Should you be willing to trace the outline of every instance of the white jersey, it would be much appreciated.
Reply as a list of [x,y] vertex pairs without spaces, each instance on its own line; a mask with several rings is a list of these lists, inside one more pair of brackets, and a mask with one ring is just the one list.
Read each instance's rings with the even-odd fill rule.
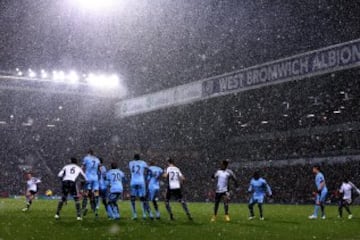
[[235,175],[231,170],[227,169],[225,170],[216,170],[218,171],[214,174],[214,178],[218,178],[217,179],[216,193],[224,193],[229,191],[228,185],[229,183],[229,179],[232,178],[235,180],[236,179]]
[[27,180],[27,191],[30,191],[37,192],[38,190],[37,184],[41,183],[41,180],[37,178],[33,177],[30,178],[32,179]]
[[182,174],[179,168],[178,168],[174,166],[171,166],[166,169],[167,176],[168,174],[169,189],[173,190],[174,189],[180,189],[181,187],[181,183],[183,175]]
[[76,181],[80,174],[86,181],[86,177],[83,171],[78,165],[74,164],[69,164],[65,166],[64,166],[62,170],[58,173],[58,177],[62,178],[62,181],[69,181],[76,182]]
[[352,198],[352,190],[355,189],[359,194],[360,192],[358,188],[357,190],[357,187],[352,183],[351,182],[347,183],[343,182],[341,186],[339,192],[343,194],[343,200],[351,200]]

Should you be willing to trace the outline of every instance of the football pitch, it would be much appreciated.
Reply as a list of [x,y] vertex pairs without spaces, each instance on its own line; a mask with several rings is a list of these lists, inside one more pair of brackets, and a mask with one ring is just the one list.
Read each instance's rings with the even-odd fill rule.
[[176,220],[170,221],[166,212],[164,203],[160,203],[162,215],[161,220],[144,220],[140,219],[136,221],[130,220],[130,202],[124,202],[120,203],[122,219],[118,221],[111,221],[107,220],[103,206],[101,206],[99,219],[95,220],[94,215],[90,213],[81,221],[76,221],[74,204],[72,200],[64,207],[60,220],[55,220],[54,217],[57,201],[41,200],[35,201],[30,211],[25,213],[21,211],[24,205],[24,199],[0,199],[0,240],[32,239],[36,240],[47,239],[65,240],[88,239],[164,239],[168,240],[179,239],[204,239],[208,240],[215,239],[267,239],[360,239],[359,229],[360,223],[360,207],[352,206],[354,216],[353,220],[348,220],[346,214],[343,219],[337,219],[337,210],[335,206],[327,206],[327,220],[307,220],[312,211],[312,206],[276,205],[265,205],[265,221],[255,220],[247,221],[247,207],[243,204],[230,204],[231,222],[224,222],[221,208],[216,222],[211,224],[210,220],[212,213],[213,203],[190,203],[189,207],[194,217],[194,221],[188,221],[177,202],[172,204]]

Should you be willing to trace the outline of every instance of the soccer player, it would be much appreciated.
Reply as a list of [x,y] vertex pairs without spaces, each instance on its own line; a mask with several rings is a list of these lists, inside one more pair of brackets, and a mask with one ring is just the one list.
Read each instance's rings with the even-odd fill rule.
[[237,188],[237,180],[235,174],[229,169],[228,168],[228,164],[229,164],[228,160],[224,160],[223,162],[222,160],[221,169],[217,170],[215,174],[213,174],[212,179],[217,179],[217,183],[215,199],[214,214],[215,215],[211,218],[211,222],[215,222],[216,220],[217,215],[220,201],[223,197],[224,207],[225,217],[225,221],[229,222],[230,218],[228,213],[230,197],[229,186],[229,181],[230,179],[234,181]]
[[123,192],[123,181],[125,181],[125,176],[123,172],[118,169],[118,167],[117,163],[113,162],[112,164],[111,162],[111,170],[107,171],[106,178],[109,183],[109,187],[108,206],[108,213],[110,217],[110,219],[114,219],[116,220],[120,219],[120,213],[119,208],[117,202],[121,196]]
[[261,178],[259,172],[255,172],[250,182],[250,187],[249,185],[248,191],[251,195],[248,206],[250,214],[249,216],[249,220],[253,220],[255,218],[254,211],[254,205],[257,204],[259,209],[260,220],[264,220],[263,211],[263,206],[264,200],[267,193],[270,197],[272,196],[272,192],[270,187],[266,181],[265,179]]
[[111,218],[111,214],[108,211],[108,181],[106,180],[107,174],[107,170],[105,166],[104,167],[104,162],[102,158],[99,158],[101,166],[100,165],[99,174],[99,195],[106,210],[109,218]]
[[353,190],[357,191],[358,194],[360,194],[360,190],[351,182],[347,179],[345,179],[342,184],[339,190],[339,193],[342,195],[339,201],[339,205],[338,209],[339,213],[339,218],[342,218],[343,214],[343,207],[348,213],[348,219],[352,219],[353,215],[352,214],[349,206],[351,205],[352,201],[352,192]]
[[70,194],[73,198],[75,202],[76,211],[77,215],[77,220],[82,220],[81,215],[81,211],[78,192],[76,184],[79,177],[81,177],[85,180],[87,180],[85,174],[81,168],[77,165],[77,159],[75,158],[71,158],[71,163],[64,166],[58,174],[58,177],[61,178],[62,184],[62,197],[59,202],[58,205],[55,217],[55,219],[59,219],[60,217],[60,212],[62,208],[64,203],[66,203],[68,195]]
[[82,205],[82,209],[83,215],[84,217],[87,213],[87,202],[89,197],[93,197],[94,202],[92,207],[96,218],[98,217],[99,197],[99,177],[98,172],[101,166],[100,161],[94,154],[93,150],[90,149],[88,153],[89,154],[85,156],[83,160],[83,168],[85,172],[87,179],[85,186],[84,195]]
[[134,156],[134,160],[133,160],[129,162],[129,166],[131,174],[130,188],[131,202],[132,213],[133,215],[132,219],[135,220],[137,219],[137,213],[135,203],[137,197],[140,198],[141,202],[143,215],[143,219],[146,219],[147,215],[146,213],[148,213],[150,218],[152,219],[153,217],[150,210],[148,202],[146,198],[146,176],[148,168],[148,166],[146,162],[140,159],[140,155],[139,154],[135,154]]
[[152,201],[156,214],[156,218],[159,219],[160,219],[160,213],[158,207],[158,196],[160,188],[160,179],[163,173],[163,169],[157,166],[156,166],[154,162],[151,162],[150,165],[148,173],[148,195],[149,201]]
[[33,177],[31,172],[27,172],[25,177],[26,179],[26,191],[25,195],[26,199],[26,207],[21,210],[24,212],[29,211],[31,204],[32,206],[32,201],[33,201],[38,191],[38,184],[42,182],[41,181],[39,178]]
[[325,210],[325,203],[328,192],[328,191],[323,173],[320,171],[320,167],[319,165],[315,165],[312,170],[313,174],[315,175],[315,179],[316,191],[314,211],[313,215],[309,216],[309,219],[317,219],[319,209],[321,209],[321,217],[322,219],[326,219]]
[[171,198],[174,197],[182,206],[184,211],[188,217],[189,221],[193,219],[191,215],[186,202],[182,194],[182,184],[185,180],[185,178],[178,167],[175,166],[174,163],[173,159],[169,158],[168,161],[168,166],[163,176],[167,179],[168,184],[168,188],[166,194],[166,208],[170,216],[170,220],[174,220],[174,218],[170,203]]

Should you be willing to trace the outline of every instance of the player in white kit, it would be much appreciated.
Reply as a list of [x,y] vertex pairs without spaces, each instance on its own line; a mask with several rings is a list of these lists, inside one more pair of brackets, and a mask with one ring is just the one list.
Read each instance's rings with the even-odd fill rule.
[[24,212],[29,211],[31,205],[38,191],[38,184],[42,182],[41,181],[39,178],[33,177],[31,172],[27,172],[25,178],[26,176],[26,191],[25,195],[26,199],[26,207],[21,210]]
[[230,218],[228,212],[230,198],[229,185],[229,179],[233,180],[237,188],[237,182],[235,174],[229,169],[228,168],[228,164],[229,164],[228,160],[223,160],[222,163],[221,168],[218,170],[216,172],[212,177],[213,179],[217,179],[217,182],[215,199],[214,214],[212,218],[211,217],[211,222],[215,222],[216,220],[219,204],[222,198],[223,198],[224,203],[225,221],[229,222]]
[[351,182],[347,179],[345,179],[342,184],[339,190],[339,192],[341,195],[339,202],[339,206],[338,208],[339,214],[339,218],[342,218],[343,214],[343,207],[348,213],[348,219],[352,219],[352,217],[353,217],[349,206],[351,205],[352,201],[352,192],[353,190],[357,191],[358,194],[360,194],[360,190]]
[[163,176],[167,179],[168,183],[168,188],[166,194],[166,208],[170,216],[170,220],[174,220],[174,218],[170,204],[170,202],[171,198],[175,198],[182,206],[189,220],[192,220],[192,217],[190,213],[186,202],[182,194],[182,184],[185,180],[185,178],[181,172],[179,168],[174,165],[174,161],[170,158],[168,160],[168,166]]
[[77,215],[77,220],[82,220],[80,204],[78,194],[77,183],[78,177],[82,177],[86,182],[87,180],[86,176],[82,169],[77,164],[77,159],[75,158],[71,158],[71,163],[63,167],[61,171],[58,173],[58,177],[61,179],[62,183],[62,197],[59,202],[58,205],[55,217],[55,219],[59,219],[60,217],[60,212],[64,203],[67,201],[67,198],[69,194],[72,196],[75,202],[76,209]]

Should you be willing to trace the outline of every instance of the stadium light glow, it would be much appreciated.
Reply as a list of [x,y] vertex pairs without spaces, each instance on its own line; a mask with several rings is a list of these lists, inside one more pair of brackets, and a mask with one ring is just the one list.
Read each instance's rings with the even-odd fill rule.
[[30,78],[34,78],[38,75],[31,69],[29,69],[28,71],[28,75]]
[[49,71],[44,69],[39,70],[39,72],[36,72],[30,68],[22,72],[20,68],[15,68],[16,71],[12,71],[11,77],[19,80],[28,81],[37,81],[58,83],[65,84],[71,84],[77,86],[75,87],[82,86],[93,87],[101,91],[105,91],[103,93],[111,91],[116,91],[117,96],[125,96],[127,93],[127,89],[123,81],[122,77],[116,74],[112,73],[91,73],[87,74],[83,73],[72,70],[68,71],[58,70]]
[[65,79],[65,75],[64,71],[60,71],[58,77],[59,75],[59,80],[62,81],[66,80]]
[[86,79],[89,85],[96,87],[103,88],[107,89],[114,88],[118,87],[120,83],[119,81],[119,77],[118,76],[114,74],[110,76],[107,76],[103,74],[99,75],[98,75],[91,73],[90,73]]
[[115,87],[119,86],[120,82],[120,80],[118,76],[114,74],[112,75],[108,78],[108,79],[106,84],[110,87]]
[[87,83],[89,83],[91,85],[95,86],[97,84],[98,80],[94,74],[90,73],[90,75],[89,73],[86,79]]
[[41,77],[42,79],[46,79],[48,76],[47,72],[43,69],[41,71]]
[[75,84],[79,82],[80,78],[78,74],[74,71],[70,71],[66,78],[67,78],[67,79],[70,83]]
[[65,73],[62,71],[53,71],[53,80],[56,81],[64,81],[65,79]]
[[58,79],[58,72],[57,71],[53,71],[52,74],[52,79],[55,81],[59,80]]
[[97,11],[102,10],[109,10],[115,6],[115,4],[120,0],[75,0],[71,0],[71,2],[76,4],[79,7],[85,10]]

